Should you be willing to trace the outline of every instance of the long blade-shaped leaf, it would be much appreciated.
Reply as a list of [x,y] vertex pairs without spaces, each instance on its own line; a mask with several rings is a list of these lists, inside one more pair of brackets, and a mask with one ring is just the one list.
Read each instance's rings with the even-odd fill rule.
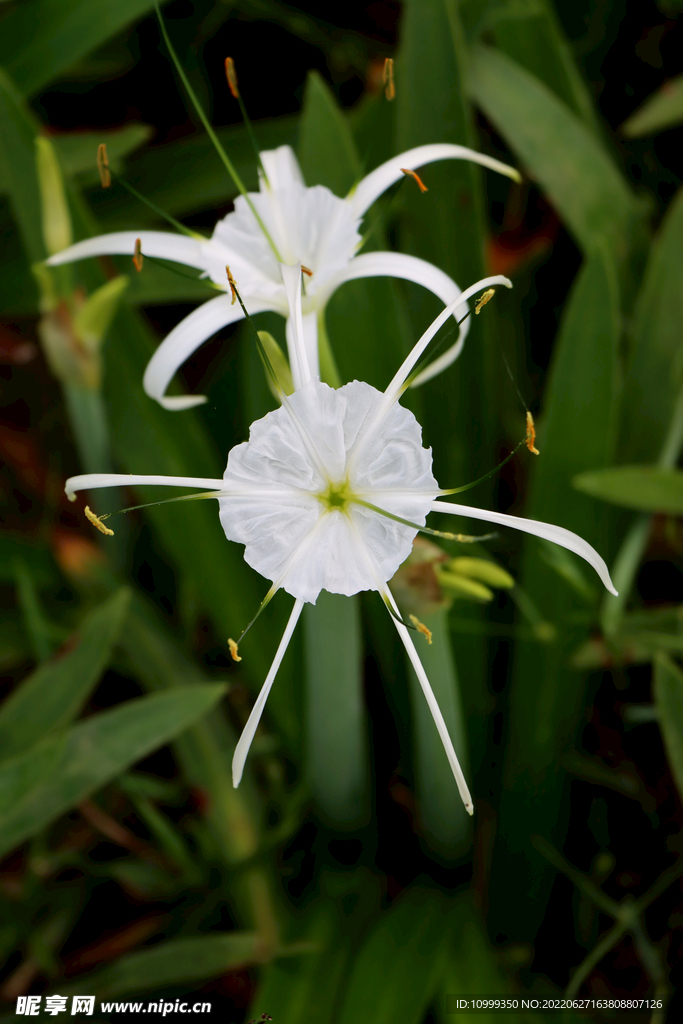
[[631,245],[638,208],[637,201],[608,153],[590,129],[541,82],[509,57],[491,48],[479,46],[473,49],[468,81],[472,95],[523,163],[531,177],[541,185],[583,249],[591,249],[602,239],[607,239],[618,259],[625,258]]
[[[32,836],[136,762],[177,735],[204,715],[224,693],[223,686],[206,684],[182,688],[130,701],[80,722],[64,733],[45,739],[36,747],[0,766],[0,856]],[[36,771],[36,763],[41,763],[42,771]]]
[[98,680],[108,662],[129,605],[130,592],[124,588],[88,615],[72,638],[68,641],[65,653],[60,653],[42,665],[16,688],[0,708],[0,760],[6,760],[25,752],[43,737],[63,728],[75,718],[88,694]]
[[664,652],[659,652],[655,658],[654,687],[654,698],[658,713],[658,718],[663,737],[670,768],[678,789],[679,795],[683,796],[683,674],[676,664]]
[[25,0],[3,20],[3,30],[0,45],[0,63],[8,69],[25,95],[31,95],[56,78],[83,57],[137,19],[146,14],[153,6],[153,0],[119,0],[115,3],[102,4],[97,0]]
[[[578,611],[585,615],[586,601],[546,562],[542,545],[531,539],[527,544],[521,582],[547,621],[556,625],[557,637],[545,645],[519,643],[510,699],[509,741],[499,819],[500,842],[494,851],[490,904],[494,930],[508,932],[522,914],[532,936],[541,918],[553,876],[529,848],[529,837],[540,819],[560,837],[564,835],[566,810],[562,795],[565,775],[558,768],[561,757],[573,744],[583,708],[584,694],[581,677],[567,668],[571,651],[586,638],[586,627],[566,625],[567,618]],[[541,454],[534,459],[530,500],[524,513],[576,531],[608,556],[616,541],[609,507],[575,491],[571,482],[577,471],[609,465],[614,460],[615,416],[619,395],[618,349],[621,327],[616,270],[608,249],[599,250],[583,265],[568,305],[555,350],[537,443]],[[509,885],[511,860],[515,864],[516,886]]]
[[315,606],[305,608],[305,691],[307,754],[306,772],[314,795],[323,813],[337,823],[358,824],[368,789],[361,625],[358,597],[350,598],[322,591]]

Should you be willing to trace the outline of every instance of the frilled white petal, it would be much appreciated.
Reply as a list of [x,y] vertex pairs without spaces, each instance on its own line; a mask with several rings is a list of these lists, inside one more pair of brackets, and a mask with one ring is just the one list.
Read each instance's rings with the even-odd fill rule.
[[273,683],[298,621],[303,607],[303,601],[297,600],[294,606],[284,633],[269,672],[238,742],[234,752],[232,766],[233,784],[236,788],[241,780],[247,756]]
[[[343,282],[360,278],[387,276],[407,280],[423,286],[439,297],[445,305],[451,305],[461,294],[461,289],[447,274],[428,262],[413,256],[392,252],[371,252],[356,256],[344,269],[328,282],[325,293],[327,299]],[[460,327],[456,342],[414,379],[413,386],[417,386],[444,369],[457,359],[460,354],[470,327],[470,320],[466,319]],[[468,311],[468,302],[464,302],[452,312],[455,319],[461,319]]]
[[[321,589],[348,595],[377,587],[361,546],[371,551],[383,583],[390,578],[409,554],[416,530],[355,504],[343,511],[326,508],[320,497],[330,485],[345,481],[349,491],[401,517],[423,526],[432,497],[438,493],[438,485],[431,472],[431,452],[422,447],[421,429],[411,412],[395,404],[370,437],[364,434],[364,427],[384,397],[376,389],[356,381],[336,390],[313,379],[289,397],[285,405],[252,425],[249,441],[231,450],[223,483],[224,491],[262,488],[262,498],[219,497],[221,523],[229,539],[245,544],[245,560],[257,571],[298,598],[314,603]],[[375,487],[383,491],[381,501],[373,501]],[[289,487],[291,497],[280,496]]]
[[432,510],[454,514],[507,526],[542,538],[570,550],[591,564],[598,574],[605,587],[613,594],[617,596],[607,565],[594,548],[579,536],[564,528],[538,521],[522,518],[501,513],[464,506],[448,502],[434,501],[431,505]]
[[[404,625],[392,616],[394,623],[405,648],[419,682],[443,745],[461,797],[468,813],[473,815],[473,806],[471,796],[444,719],[426,673],[422,665],[408,630]],[[397,615],[398,609],[390,591],[387,588],[386,595]]]
[[224,480],[213,478],[177,477],[158,475],[144,475],[103,473],[101,474],[87,474],[75,476],[66,480],[65,491],[68,497],[72,500],[77,492],[81,491],[102,488],[124,486],[166,486],[199,488],[210,491],[221,490]]
[[[175,327],[158,347],[147,366],[143,378],[144,391],[168,410],[182,410],[205,402],[207,397],[202,395],[186,396],[166,396],[165,392],[177,370],[202,343],[224,327],[242,318],[243,314],[239,303],[232,304],[230,296],[220,295],[200,306],[187,316]],[[254,314],[270,307],[252,300],[249,311]]]
[[402,168],[413,170],[426,164],[447,159],[467,159],[505,175],[516,181],[520,181],[520,175],[515,169],[495,159],[478,152],[462,146],[444,143],[437,143],[414,148],[395,157],[381,165],[361,180],[348,198],[356,216],[361,217],[377,198],[391,185],[402,178]]
[[46,263],[51,266],[59,265],[95,256],[106,255],[134,255],[136,240],[140,238],[143,255],[167,260],[204,270],[205,262],[202,252],[202,239],[166,232],[141,230],[117,232],[98,236],[77,243],[47,259]]
[[[271,236],[283,262],[290,265],[301,263],[313,272],[305,284],[310,302],[329,278],[345,266],[354,255],[361,240],[358,230],[358,223],[348,203],[323,186],[306,187],[293,182],[285,187],[265,189],[258,193],[250,193],[249,197]],[[239,196],[235,202],[235,209],[216,225],[211,241],[204,246],[204,254],[211,277],[220,284],[225,280],[225,262],[229,264],[243,296],[250,295],[272,300],[278,299],[285,312],[286,306],[279,263],[245,199]]]
[[[306,186],[299,164],[292,148],[286,144],[273,150],[260,152],[260,158],[267,176],[269,187],[276,189],[286,188],[292,184]],[[262,189],[266,187],[263,182]]]

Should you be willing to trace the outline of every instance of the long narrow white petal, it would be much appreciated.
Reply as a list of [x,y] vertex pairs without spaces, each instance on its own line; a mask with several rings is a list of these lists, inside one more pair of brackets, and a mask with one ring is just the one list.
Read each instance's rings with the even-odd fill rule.
[[[144,391],[168,410],[181,410],[206,402],[206,396],[201,395],[187,396],[166,396],[165,392],[175,373],[190,355],[206,340],[219,330],[243,317],[240,305],[236,302],[232,304],[229,295],[219,295],[198,307],[178,324],[161,343],[146,368],[143,379]],[[262,312],[266,307],[263,303],[250,302],[249,313]]]
[[73,500],[77,491],[120,486],[136,486],[141,485],[190,487],[205,490],[220,490],[223,486],[223,480],[212,478],[178,477],[172,476],[104,473],[100,474],[87,474],[75,476],[66,480],[65,491],[70,500]]
[[520,181],[520,175],[515,169],[489,156],[459,145],[440,143],[417,147],[398,155],[381,165],[361,180],[348,199],[357,217],[361,217],[373,202],[392,184],[402,178],[402,168],[413,170],[426,164],[447,159],[467,159],[501,173],[516,181]]
[[392,403],[399,397],[405,381],[434,336],[449,317],[469,299],[479,292],[492,286],[499,285],[512,288],[512,283],[505,277],[501,275],[495,275],[482,279],[464,291],[461,296],[449,304],[437,317],[415,345],[398,370],[385,391],[385,395],[388,403]]
[[[312,378],[320,378],[318,340],[318,311],[303,315],[302,320],[304,344],[309,368]],[[295,344],[293,332],[293,319],[290,315],[286,322],[286,335],[288,352],[291,352]]]
[[274,658],[273,662],[236,747],[233,758],[232,767],[233,784],[235,788],[239,785],[248,753],[265,706],[266,701],[288,646],[304,605],[304,600],[297,599],[292,610],[290,617]]
[[442,501],[432,501],[432,510],[490,522],[509,527],[537,536],[557,544],[575,553],[592,565],[605,586],[612,594],[617,595],[606,563],[593,547],[578,535],[564,528],[542,522]]
[[[326,283],[324,301],[344,282],[360,278],[386,276],[404,279],[418,284],[433,292],[447,307],[461,296],[461,289],[447,274],[427,261],[406,254],[380,251],[361,254],[353,259],[345,268]],[[443,370],[459,357],[470,327],[469,317],[461,326],[455,343],[415,378],[412,386],[417,386]],[[468,310],[467,302],[463,302],[456,307],[452,314],[456,320],[462,318]]]
[[[468,813],[473,815],[473,805],[470,793],[445,722],[437,701],[409,633],[408,629],[392,616],[395,625],[418,679],[442,742],[462,800]],[[398,609],[390,591],[386,589],[386,595],[398,615]]]
[[285,264],[279,264],[285,289],[289,309],[288,330],[287,335],[290,363],[294,385],[297,390],[311,379],[311,372],[307,355],[302,313],[301,288],[301,265],[290,266]]
[[206,266],[206,258],[202,256],[202,240],[183,235],[164,232],[142,230],[117,232],[98,236],[79,242],[52,256],[46,261],[48,265],[54,266],[100,255],[134,255],[136,240],[140,238],[143,255],[169,260],[204,270]]

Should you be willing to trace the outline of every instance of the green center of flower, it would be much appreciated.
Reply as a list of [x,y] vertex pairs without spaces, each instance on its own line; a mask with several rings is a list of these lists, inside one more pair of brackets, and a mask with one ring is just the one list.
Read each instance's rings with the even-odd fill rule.
[[335,482],[329,481],[327,488],[316,495],[317,499],[327,511],[331,511],[336,510],[348,513],[349,507],[353,502],[355,497],[350,487],[347,479]]

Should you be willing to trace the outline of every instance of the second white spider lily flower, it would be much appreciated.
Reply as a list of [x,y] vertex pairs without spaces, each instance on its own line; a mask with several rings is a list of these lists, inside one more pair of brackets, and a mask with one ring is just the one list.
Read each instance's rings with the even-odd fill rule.
[[[244,545],[246,562],[273,583],[267,598],[281,588],[296,600],[270,670],[236,748],[233,763],[233,782],[237,786],[270,689],[305,602],[315,603],[321,589],[349,596],[365,590],[377,590],[384,599],[421,685],[466,808],[472,813],[472,800],[445,723],[408,629],[401,619],[387,583],[410,553],[414,539],[430,511],[449,512],[510,526],[549,539],[581,555],[596,569],[606,587],[614,593],[608,570],[601,556],[576,534],[551,525],[435,500],[444,493],[433,476],[431,450],[422,447],[421,429],[413,414],[398,401],[416,364],[440,324],[451,315],[460,298],[456,298],[425,333],[383,393],[358,380],[334,390],[312,375],[301,325],[300,269],[282,266],[282,272],[291,306],[293,360],[297,386],[292,396],[282,395],[282,406],[251,425],[249,440],[232,448],[223,480],[150,476],[94,475],[71,478],[65,486],[70,497],[78,490],[117,485],[204,486],[218,502],[220,520],[228,539]],[[466,299],[491,284],[488,278],[462,293]]]
[[[251,313],[273,310],[288,318],[288,302],[278,264],[302,265],[308,272],[301,316],[312,375],[318,376],[318,321],[331,295],[343,282],[364,277],[387,276],[413,281],[432,291],[447,306],[460,296],[460,288],[448,275],[424,260],[394,252],[357,253],[363,241],[359,232],[362,218],[374,201],[407,171],[441,159],[468,159],[515,179],[519,173],[499,161],[461,146],[443,143],[416,147],[386,162],[362,179],[344,200],[322,185],[307,188],[293,150],[288,146],[260,153],[267,180],[261,175],[259,192],[236,198],[234,211],[218,222],[210,239],[158,231],[125,231],[99,236],[78,243],[47,259],[52,266],[101,254],[132,254],[139,238],[145,255],[177,262],[199,269],[223,291],[227,290],[226,265],[230,268]],[[229,293],[212,298],[187,316],[164,340],[149,363],[143,378],[144,390],[168,409],[184,409],[205,401],[205,396],[166,396],[166,390],[178,368],[207,338],[244,315]],[[470,326],[466,319],[455,343],[416,379],[416,384],[443,370],[458,357]],[[468,310],[465,304],[455,307],[453,315],[460,320]],[[292,332],[288,322],[287,338],[291,352]],[[254,211],[269,234],[264,233]]]

